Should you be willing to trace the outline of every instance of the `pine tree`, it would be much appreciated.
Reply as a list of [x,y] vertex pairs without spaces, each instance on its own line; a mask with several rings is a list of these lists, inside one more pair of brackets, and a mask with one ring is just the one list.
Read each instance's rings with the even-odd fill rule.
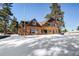
[[64,13],[65,12],[61,11],[61,7],[60,4],[56,3],[52,3],[54,4],[51,4],[50,9],[51,9],[51,13],[46,15],[46,17],[44,18],[51,19],[49,18],[53,18],[58,21],[59,21],[58,28],[59,26],[59,30],[60,32],[62,28],[65,28],[65,24],[63,19],[64,15]]
[[0,21],[0,32],[3,33],[3,24],[1,18]]
[[77,26],[77,30],[79,31],[79,26]]
[[11,19],[10,28],[10,32],[14,33],[18,33],[18,22],[16,17],[14,16],[12,21]]
[[13,14],[11,11],[12,3],[3,3],[2,5],[2,9],[0,11],[0,19],[1,19],[3,23],[4,35],[7,34],[8,29],[7,31],[7,24],[10,22],[8,21],[12,18],[10,16],[14,15]]

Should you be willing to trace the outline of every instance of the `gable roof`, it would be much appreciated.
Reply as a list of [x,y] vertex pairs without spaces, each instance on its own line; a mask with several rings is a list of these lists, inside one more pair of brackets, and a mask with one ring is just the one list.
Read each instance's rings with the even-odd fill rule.
[[[41,26],[37,21],[35,18],[31,20],[28,25],[31,26]],[[35,21],[36,24],[34,24]]]
[[[43,26],[44,25],[48,22],[50,22],[54,21],[58,24],[59,23],[57,19],[57,21],[53,18],[48,19],[44,21],[38,22],[35,18],[31,20],[31,21],[21,21],[22,25],[24,25],[24,23],[25,22],[26,25],[28,26]],[[33,25],[34,23],[32,22],[37,22],[35,23],[37,24]]]
[[44,25],[48,22],[55,21],[56,21],[54,18],[49,18],[51,19],[46,20],[41,24]]

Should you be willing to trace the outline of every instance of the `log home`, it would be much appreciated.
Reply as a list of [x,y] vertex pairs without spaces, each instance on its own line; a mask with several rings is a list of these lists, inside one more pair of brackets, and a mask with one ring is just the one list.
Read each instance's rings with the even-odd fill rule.
[[[21,26],[20,24],[18,32],[20,35],[24,35],[22,34],[26,35],[39,34],[57,34],[61,32],[61,26],[65,25],[63,24],[65,23],[61,21],[63,18],[63,14],[64,14],[61,10],[60,5],[56,3],[55,3],[53,4],[52,4],[51,8],[53,9],[50,14],[49,13],[47,17],[46,15],[46,19],[49,19],[47,20],[46,20],[43,22],[42,23],[37,21],[36,19],[31,20],[30,22],[26,21],[21,21]],[[52,16],[51,17],[51,15],[52,15]]]
[[36,19],[31,20],[30,22],[26,21],[21,21],[18,31],[18,34],[23,35],[30,35],[37,34],[35,35],[42,34],[58,34],[59,32],[59,25],[60,21],[55,20],[54,18],[49,18],[51,19],[44,21],[46,22],[41,23],[40,25],[39,21],[38,23]]

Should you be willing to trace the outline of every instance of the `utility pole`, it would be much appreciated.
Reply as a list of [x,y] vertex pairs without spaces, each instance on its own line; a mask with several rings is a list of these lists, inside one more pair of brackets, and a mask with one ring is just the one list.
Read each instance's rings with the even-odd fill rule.
[[26,28],[25,21],[25,17],[24,19],[24,37],[26,34],[25,35],[26,32]]
[[25,22],[23,23],[24,25],[23,30],[24,36],[24,38],[26,34],[26,30],[25,21],[25,3],[24,5],[24,12],[23,10],[24,14],[23,20]]

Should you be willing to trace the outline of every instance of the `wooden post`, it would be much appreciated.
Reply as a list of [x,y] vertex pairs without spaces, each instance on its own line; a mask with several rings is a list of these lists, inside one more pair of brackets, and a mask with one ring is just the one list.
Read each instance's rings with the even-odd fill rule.
[[24,38],[25,36],[26,29],[25,24],[25,19],[24,22],[24,30],[23,34],[24,32]]

